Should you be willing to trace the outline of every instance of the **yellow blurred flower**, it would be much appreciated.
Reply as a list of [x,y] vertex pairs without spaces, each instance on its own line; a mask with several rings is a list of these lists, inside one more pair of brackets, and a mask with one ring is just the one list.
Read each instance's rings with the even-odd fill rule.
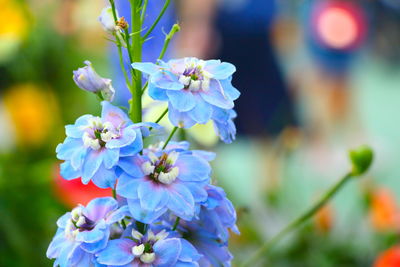
[[28,23],[26,13],[23,6],[19,4],[13,0],[0,0],[0,62],[9,58],[12,54],[16,52],[18,47],[21,42],[25,37],[28,31]]
[[50,91],[40,88],[33,84],[20,84],[12,87],[8,89],[3,99],[6,109],[10,115],[11,120],[13,125],[17,143],[23,145],[37,145],[42,143],[49,135],[51,128],[56,120],[58,115],[56,102],[54,96]]

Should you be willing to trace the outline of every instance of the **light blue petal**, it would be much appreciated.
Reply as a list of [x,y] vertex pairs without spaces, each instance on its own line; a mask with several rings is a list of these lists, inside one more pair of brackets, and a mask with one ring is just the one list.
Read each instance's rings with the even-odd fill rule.
[[82,168],[85,159],[89,150],[89,149],[83,146],[78,146],[80,147],[76,147],[75,152],[70,159],[71,165],[73,168],[77,170]]
[[116,129],[125,123],[130,122],[130,120],[125,112],[121,110],[121,109],[117,107],[112,105],[110,102],[106,101],[102,101],[101,103],[102,107],[102,114],[101,116],[103,120],[104,121],[111,122],[114,126]]
[[81,176],[81,172],[80,170],[76,170],[71,166],[71,162],[70,161],[66,161],[60,165],[60,173],[63,178],[67,180],[70,180],[78,178]]
[[208,180],[211,173],[211,169],[210,165],[207,161],[202,158],[191,155],[183,154],[179,154],[178,158],[175,165],[179,168],[179,172],[178,179],[182,181],[195,182],[200,182]]
[[97,171],[92,177],[91,179],[95,185],[101,188],[114,188],[117,178],[116,172],[115,170],[116,168],[107,169],[103,164],[101,164]]
[[81,138],[83,134],[84,131],[82,127],[81,126],[71,125],[67,125],[65,126],[66,134],[67,136],[73,138]]
[[101,219],[106,219],[106,215],[115,210],[118,208],[118,203],[114,198],[110,197],[100,197],[102,198],[97,198],[90,201],[87,205],[85,209],[85,215],[90,219],[93,221],[97,222]]
[[104,166],[108,169],[112,168],[113,167],[118,163],[119,159],[119,149],[106,149],[103,155],[103,160]]
[[106,148],[111,148],[109,149],[116,148],[120,148],[128,145],[134,142],[135,138],[140,138],[140,136],[137,136],[136,132],[133,125],[128,126],[128,127],[121,129],[122,134],[121,135],[119,138],[113,139],[107,142],[106,144]]
[[132,156],[130,157],[123,157],[119,159],[118,165],[123,171],[132,176],[136,178],[139,178],[144,176],[143,171],[142,173],[141,165],[142,165],[144,161],[138,156]]
[[238,99],[240,95],[240,93],[231,83],[232,78],[230,76],[230,78],[222,80],[220,80],[220,83],[223,89],[226,96],[232,101]]
[[100,241],[93,243],[82,243],[81,248],[87,252],[90,253],[95,253],[105,248],[106,247],[109,240],[110,232],[109,230],[105,231],[104,232],[104,236]]
[[211,79],[210,83],[210,87],[208,91],[200,91],[199,93],[203,99],[209,103],[209,104],[225,109],[230,109],[234,107],[233,101],[223,94],[223,90],[219,81],[215,80],[216,79]]
[[192,182],[185,182],[185,185],[189,190],[193,196],[195,202],[198,203],[202,202],[206,200],[207,200],[207,192],[204,188],[204,186],[202,183]]
[[180,83],[177,76],[171,72],[170,72],[166,70],[162,70],[154,74],[150,77],[149,83],[153,83],[155,87],[158,87],[162,89],[173,90],[180,90],[184,88],[183,84]]
[[159,72],[160,68],[160,67],[153,63],[145,62],[135,62],[131,64],[132,68],[133,68],[142,72],[146,74],[151,75],[157,72]]
[[49,245],[49,246],[47,250],[46,255],[49,259],[57,258],[59,255],[62,248],[66,243],[67,242],[65,236],[64,230],[62,229],[58,229],[56,234]]
[[125,173],[124,173],[119,177],[116,189],[117,194],[123,197],[133,199],[137,199],[138,197],[138,187],[142,180],[137,178],[134,178]]
[[63,160],[67,160],[71,159],[74,155],[77,149],[78,149],[84,146],[83,143],[82,139],[79,139],[67,137],[64,142],[58,145],[56,149],[57,157],[59,159]]
[[155,211],[153,210],[158,210],[165,207],[168,202],[169,196],[165,189],[165,185],[158,184],[152,181],[144,181],[139,184],[138,189],[138,194],[140,201],[141,207],[146,210]]
[[173,108],[171,104],[169,104],[169,109],[168,116],[171,123],[175,126],[182,128],[189,128],[196,124],[196,122],[186,113],[188,112],[180,112],[177,110]]
[[149,96],[155,100],[163,101],[167,101],[168,99],[168,97],[166,93],[166,89],[159,88],[155,86],[153,85],[155,84],[150,83],[148,86],[148,92]]
[[177,238],[168,238],[170,239],[166,239],[156,242],[153,248],[156,255],[156,261],[155,263],[157,267],[167,267],[174,266],[177,261],[182,248],[181,247],[181,243],[179,239]]
[[214,78],[219,80],[226,79],[232,75],[236,70],[236,68],[233,64],[225,62],[223,62],[219,64],[215,64],[215,61],[209,63],[207,62],[204,68],[204,69],[212,74]]
[[139,199],[133,200],[135,199],[127,199],[128,206],[131,213],[134,219],[143,223],[149,224],[152,223],[165,213],[167,211],[167,207],[156,211],[149,211],[142,209],[140,203]]
[[131,248],[136,244],[132,240],[126,239],[118,239],[114,240],[110,240],[106,248],[97,254],[97,261],[102,264],[109,265],[118,265],[118,266],[127,264],[131,262],[134,258],[133,253],[132,255]]
[[82,181],[84,184],[87,184],[97,171],[99,168],[103,160],[103,154],[105,153],[105,149],[103,148],[104,149],[94,150],[90,149],[87,155],[86,156],[83,166]]
[[192,154],[198,157],[200,157],[206,160],[207,161],[213,161],[216,157],[216,153],[208,151],[198,150],[191,150]]
[[170,196],[167,207],[176,215],[181,218],[185,220],[191,220],[194,215],[194,200],[192,195],[190,191],[183,185],[179,183],[175,182],[175,183],[170,185],[168,191]]
[[71,213],[69,212],[66,213],[57,220],[57,226],[60,228],[65,228],[67,224],[67,223],[71,217]]
[[210,105],[206,102],[198,95],[195,96],[196,100],[196,104],[194,108],[189,112],[188,112],[191,118],[195,121],[200,124],[205,124],[210,120],[212,113],[212,109]]
[[177,91],[169,90],[166,93],[173,107],[179,111],[182,112],[188,111],[194,108],[196,103],[195,99],[192,93],[188,90],[181,90]]
[[99,241],[104,238],[105,234],[104,229],[100,229],[104,226],[100,224],[97,224],[92,230],[88,231],[79,231],[76,236],[76,241],[81,242],[90,243],[94,243]]
[[106,223],[110,225],[116,222],[118,222],[125,218],[125,217],[130,216],[129,207],[126,205],[123,206],[117,210],[113,212],[107,217],[106,222]]
[[[183,262],[188,262],[196,261],[201,258],[201,256],[197,251],[193,245],[185,239],[181,238],[180,241],[181,241],[182,249],[178,259]],[[193,265],[189,265],[187,266],[191,266]]]

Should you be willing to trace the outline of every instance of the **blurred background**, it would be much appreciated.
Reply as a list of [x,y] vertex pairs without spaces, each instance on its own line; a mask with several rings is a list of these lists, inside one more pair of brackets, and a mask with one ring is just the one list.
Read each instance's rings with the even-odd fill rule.
[[[217,151],[217,159],[213,162],[215,182],[224,187],[237,208],[241,235],[232,237],[231,248],[237,260],[242,260],[306,208],[349,169],[347,149],[366,143],[375,149],[376,159],[367,177],[350,183],[311,221],[276,247],[270,257],[259,266],[290,267],[370,266],[379,267],[400,267],[400,188],[399,177],[400,125],[396,120],[400,101],[400,1],[391,0],[177,0],[169,9],[160,26],[154,32],[154,37],[144,45],[144,61],[154,61],[161,49],[165,33],[178,20],[182,29],[168,50],[168,57],[194,56],[205,59],[216,58],[233,63],[238,68],[232,83],[243,93],[236,103],[238,136],[233,145],[218,144],[211,125],[197,126],[187,132],[188,138],[199,148]],[[78,116],[88,113],[99,114],[100,108],[95,97],[79,89],[72,80],[72,71],[82,66],[84,60],[90,60],[100,76],[112,78],[117,94],[116,104],[124,105],[130,96],[124,84],[116,53],[97,19],[107,1],[91,0],[0,0],[0,266],[51,266],[52,262],[46,258],[45,251],[55,231],[57,218],[78,203],[86,204],[92,197],[110,195],[111,191],[98,189],[92,184],[85,186],[77,180],[67,182],[59,177],[55,148],[65,138],[64,125],[73,123]],[[152,0],[149,4],[145,25],[151,24],[163,4],[164,0]],[[153,121],[163,109],[161,104],[146,100],[146,120]],[[115,0],[121,14],[129,20],[128,0]]]

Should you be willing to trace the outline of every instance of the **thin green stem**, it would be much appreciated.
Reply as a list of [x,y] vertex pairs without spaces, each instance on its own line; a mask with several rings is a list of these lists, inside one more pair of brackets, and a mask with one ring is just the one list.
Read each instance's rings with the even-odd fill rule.
[[164,56],[171,40],[175,34],[179,31],[180,31],[180,26],[178,24],[174,24],[171,29],[169,33],[166,35],[163,46],[162,50],[158,58],[158,59],[162,59]]
[[114,199],[117,199],[116,190],[114,187],[112,190],[112,194]]
[[149,0],[144,0],[144,1],[141,12],[141,17],[140,19],[142,24],[144,23],[144,19],[145,19],[146,12],[148,1]]
[[172,138],[176,131],[177,131],[178,127],[175,126],[173,129],[165,142],[164,147],[163,145],[162,149],[165,149],[167,146],[169,142]]
[[179,225],[180,219],[180,217],[177,217],[174,224],[172,228],[172,231],[175,231],[176,230],[178,225]]
[[158,118],[155,122],[155,123],[159,123],[162,119],[168,112],[168,108],[166,108],[163,112]]
[[352,173],[349,173],[342,178],[325,193],[313,206],[304,213],[291,222],[276,235],[265,243],[248,258],[245,262],[240,265],[240,267],[250,266],[254,266],[254,262],[259,259],[266,256],[270,249],[284,237],[291,232],[300,226],[314,215],[352,178],[354,177]]
[[143,37],[143,40],[146,40],[147,38],[151,33],[157,25],[160,20],[164,14],[168,7],[171,1],[172,0],[166,0],[162,9],[158,16],[152,25]]
[[115,33],[114,35],[115,37],[117,42],[117,46],[119,57],[119,63],[123,73],[125,80],[125,81],[127,85],[129,90],[131,90],[131,84],[129,80],[129,76],[128,76],[126,71],[124,62],[123,58],[122,47],[120,43],[120,41],[117,35]]

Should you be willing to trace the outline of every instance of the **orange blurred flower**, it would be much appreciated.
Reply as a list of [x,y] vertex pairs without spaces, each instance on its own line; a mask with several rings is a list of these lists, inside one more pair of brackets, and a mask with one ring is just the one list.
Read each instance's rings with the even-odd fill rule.
[[315,216],[314,219],[315,224],[318,230],[325,233],[330,231],[333,225],[334,217],[334,211],[331,205],[326,205],[318,211]]
[[50,91],[40,88],[33,84],[19,84],[8,89],[4,96],[4,101],[6,109],[10,116],[15,130],[17,142],[22,145],[33,145],[40,144],[49,136],[50,130],[56,119],[57,107],[54,95]]
[[377,258],[373,266],[374,267],[400,267],[400,246],[395,246],[381,253]]
[[400,224],[400,216],[399,209],[396,203],[396,200],[393,194],[389,189],[383,188],[379,188],[372,192],[371,199],[370,220],[373,228],[379,231],[383,231],[388,230],[397,229]]

